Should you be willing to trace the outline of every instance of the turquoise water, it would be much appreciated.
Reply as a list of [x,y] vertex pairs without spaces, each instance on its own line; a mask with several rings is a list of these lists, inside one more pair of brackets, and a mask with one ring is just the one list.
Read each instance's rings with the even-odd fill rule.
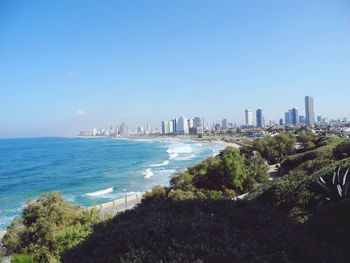
[[98,204],[122,197],[124,189],[130,194],[147,190],[158,184],[167,185],[170,177],[177,168],[184,168],[218,152],[222,149],[221,145],[202,142],[186,141],[129,140],[117,139],[67,138],[35,138],[31,139],[6,139],[0,140],[0,230],[4,230],[14,216],[19,215],[27,199],[36,199],[42,192],[61,191],[67,199],[83,206]]

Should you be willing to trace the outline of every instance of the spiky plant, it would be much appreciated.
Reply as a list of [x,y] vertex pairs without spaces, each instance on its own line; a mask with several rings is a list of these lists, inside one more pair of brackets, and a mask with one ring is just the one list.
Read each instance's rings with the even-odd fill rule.
[[320,207],[328,203],[334,203],[340,201],[344,199],[350,199],[350,175],[349,173],[350,167],[346,169],[339,166],[336,169],[334,173],[324,177],[320,176],[318,182],[317,180],[320,190],[320,194],[315,197],[318,201],[317,207]]

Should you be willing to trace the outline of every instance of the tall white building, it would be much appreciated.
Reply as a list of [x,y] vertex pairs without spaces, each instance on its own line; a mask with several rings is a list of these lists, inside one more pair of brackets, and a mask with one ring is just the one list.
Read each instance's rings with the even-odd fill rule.
[[173,134],[174,132],[173,124],[173,120],[169,121],[162,121],[162,134],[164,135],[169,134]]
[[311,127],[314,126],[315,122],[314,105],[313,101],[313,97],[309,96],[306,96],[305,99],[305,109],[306,125]]
[[120,135],[123,136],[128,135],[129,133],[128,123],[126,122],[122,122],[119,128]]
[[191,118],[189,119],[188,120],[188,128],[190,129],[194,127],[194,123],[192,118]]
[[189,133],[188,122],[188,121],[185,117],[181,116],[182,117],[178,118],[177,131],[178,133],[182,135],[187,134]]
[[245,112],[245,125],[250,126],[254,125],[253,124],[253,113],[251,109],[246,109]]

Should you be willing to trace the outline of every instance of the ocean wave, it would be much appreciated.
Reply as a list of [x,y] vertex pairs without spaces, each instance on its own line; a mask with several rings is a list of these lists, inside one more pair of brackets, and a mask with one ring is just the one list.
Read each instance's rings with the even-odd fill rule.
[[159,167],[168,165],[170,161],[168,160],[166,160],[161,163],[155,164],[151,164],[150,167]]
[[177,153],[175,154],[191,153],[192,151],[192,147],[189,145],[184,145],[183,144],[173,147],[169,147],[167,151],[167,152],[169,155],[173,154]]
[[94,192],[89,193],[85,194],[86,196],[93,197],[101,196],[109,193],[113,192],[113,187],[111,187],[106,189],[105,189]]
[[154,174],[151,168],[147,168],[142,174],[144,175],[144,178],[149,178],[153,176]]
[[9,226],[11,222],[16,216],[0,216],[0,231],[4,231],[8,228],[6,227]]
[[178,157],[179,154],[177,153],[173,153],[169,154],[169,160],[176,159],[174,158]]
[[193,155],[182,156],[177,158],[178,161],[182,161],[191,160],[197,157],[197,155],[195,154],[191,154]]

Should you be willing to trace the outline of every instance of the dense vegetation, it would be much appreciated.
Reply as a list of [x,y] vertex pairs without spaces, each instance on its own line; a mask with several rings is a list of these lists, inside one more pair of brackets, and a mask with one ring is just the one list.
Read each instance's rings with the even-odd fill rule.
[[253,149],[259,152],[263,158],[264,158],[271,164],[279,162],[283,157],[293,153],[295,149],[296,139],[294,135],[290,133],[282,133],[275,136],[270,136],[258,139],[254,141],[253,145]]
[[[320,207],[318,197],[323,194],[320,180],[331,184],[334,172],[345,171],[350,167],[350,142],[336,137],[320,137],[304,131],[296,134],[286,133],[260,139],[240,149],[227,148],[216,157],[212,157],[184,171],[178,171],[171,179],[169,187],[158,186],[144,195],[142,203],[136,208],[119,215],[109,220],[99,221],[95,212],[84,212],[66,202],[59,194],[45,195],[27,207],[20,218],[14,221],[5,237],[4,243],[11,253],[31,254],[37,260],[43,259],[48,262],[55,262],[60,259],[64,262],[348,262],[350,255],[350,201],[347,195],[333,200]],[[281,178],[268,180],[267,165],[265,159],[270,163],[280,163]],[[233,201],[235,196],[249,192],[243,201]],[[347,182],[343,173],[336,182]],[[330,191],[339,191],[339,187],[333,184]]]
[[[31,202],[24,208],[22,216],[16,218],[8,228],[8,230],[2,241],[9,254],[31,254],[36,260],[46,262],[59,262],[61,253],[73,247],[90,234],[92,225],[99,222],[99,218],[95,210],[80,210],[78,206],[73,205],[64,199],[60,193],[54,192],[49,194],[43,194],[38,200]],[[24,255],[16,257],[18,262],[24,261],[27,256]]]
[[268,179],[267,166],[259,154],[240,153],[240,150],[230,147],[228,147],[215,157],[211,157],[196,165],[188,168],[186,171],[179,171],[171,178],[170,187],[156,187],[152,192],[146,193],[144,202],[148,202],[159,199],[168,198],[175,200],[215,198],[232,198],[242,193],[249,191],[255,184],[264,182]]
[[110,221],[97,226],[89,238],[63,256],[63,262],[344,262],[342,250],[332,247],[326,243],[320,242],[307,233],[307,229],[301,226],[296,225],[286,220],[284,213],[271,207],[248,202],[235,202],[228,200],[219,200],[208,199],[204,200],[185,200],[177,201],[165,200],[144,204],[133,210],[116,217]]

